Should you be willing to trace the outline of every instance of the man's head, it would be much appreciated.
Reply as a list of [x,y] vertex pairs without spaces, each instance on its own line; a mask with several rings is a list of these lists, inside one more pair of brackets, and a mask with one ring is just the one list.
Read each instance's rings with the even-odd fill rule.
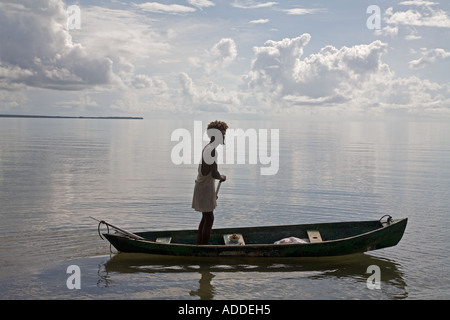
[[228,126],[225,122],[216,120],[210,123],[207,128],[207,133],[211,140],[214,141],[216,137],[219,138],[218,144],[219,143],[224,144],[225,135],[228,128]]

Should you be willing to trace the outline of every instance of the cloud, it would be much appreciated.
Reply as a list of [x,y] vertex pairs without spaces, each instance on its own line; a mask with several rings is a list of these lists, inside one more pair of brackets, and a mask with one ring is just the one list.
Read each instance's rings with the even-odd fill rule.
[[216,43],[208,50],[206,50],[201,54],[193,56],[188,58],[190,64],[200,72],[205,73],[208,77],[214,74],[220,73],[222,76],[226,67],[228,67],[232,62],[236,60],[237,54],[237,48],[236,44],[234,40],[230,38],[222,38]]
[[269,22],[271,20],[267,19],[258,19],[256,20],[252,20],[248,22],[251,24],[264,24]]
[[6,65],[4,66],[0,65],[0,89],[11,90],[21,89],[24,85],[22,80],[33,77],[33,71],[28,69],[24,69],[18,66],[14,65]]
[[72,38],[66,28],[68,16],[62,1],[54,0],[38,0],[15,2],[4,1],[0,3],[0,65],[0,86],[4,88],[17,88],[17,86],[29,86],[43,88],[67,90],[79,90],[90,86],[110,84],[117,80],[112,70],[112,61],[106,57],[96,56],[93,52],[89,52],[81,45],[73,42]]
[[201,10],[206,7],[216,6],[215,5],[215,3],[211,1],[207,0],[188,0],[188,3],[193,6],[198,8]]
[[200,86],[196,85],[189,75],[183,72],[179,73],[179,80],[182,87],[183,95],[187,100],[186,102],[198,108],[205,110],[205,106],[211,108],[211,106],[217,111],[229,111],[232,106],[239,106],[240,102],[236,91],[228,92],[225,88],[218,85],[211,81],[209,81],[204,85]]
[[[394,12],[392,6],[385,11],[384,20],[387,24],[392,25],[420,26],[427,27],[431,27],[450,28],[450,19],[445,11],[441,10],[436,10],[432,9],[428,2],[420,2],[423,4],[423,8],[421,8],[421,11],[410,9],[406,11],[400,11]],[[411,1],[407,1],[403,3],[411,3]]]
[[214,65],[227,66],[235,59],[237,55],[237,51],[236,44],[234,40],[230,38],[223,38],[213,46],[210,52]]
[[294,8],[292,9],[288,9],[282,10],[287,13],[285,14],[292,15],[302,15],[318,13],[322,11],[322,9],[318,9],[298,8]]
[[[185,14],[193,12],[197,10],[194,8],[182,5],[174,4],[164,4],[156,2],[144,2],[146,3],[137,4],[136,6],[145,11],[157,13],[176,14]],[[193,1],[198,4],[199,3],[205,3],[202,1]]]
[[18,107],[26,103],[28,99],[27,98],[24,91],[20,90],[1,90],[2,89],[1,85],[1,81],[0,80],[0,98],[2,110],[3,111]]
[[155,27],[154,20],[148,17],[139,10],[131,10],[111,9],[95,6],[82,8],[82,28],[73,33],[73,38],[88,51],[100,56],[107,57],[112,61],[118,85],[123,89],[127,89],[126,86],[131,85],[136,73],[136,69],[140,69],[145,66],[144,70],[138,72],[147,74],[152,70],[161,70],[166,63],[175,59],[174,55],[179,51],[174,50],[171,41],[176,36],[176,32],[170,27],[159,28]]
[[431,6],[436,5],[439,3],[429,1],[417,0],[412,0],[408,1],[403,1],[399,3],[399,5],[416,6]]
[[[186,17],[190,13],[213,7],[214,2],[207,0],[186,0],[183,5],[174,5],[175,1],[146,2],[139,5],[116,0],[111,7],[86,5],[81,8],[82,20],[81,30],[68,31],[66,27],[67,17],[65,6],[61,0],[0,0],[0,108],[15,107],[25,103],[29,106],[48,105],[73,108],[72,112],[84,106],[99,110],[104,107],[126,111],[147,112],[169,110],[173,112],[207,110],[221,112],[254,113],[319,111],[338,110],[378,110],[401,109],[414,111],[448,109],[450,85],[405,75],[432,63],[447,62],[450,53],[447,49],[423,49],[419,51],[398,50],[389,38],[365,43],[351,42],[346,46],[333,45],[333,33],[322,34],[310,45],[311,35],[306,33],[284,38],[268,38],[267,34],[291,34],[293,29],[286,30],[280,25],[276,33],[267,30],[264,25],[288,14],[317,14],[320,9],[306,9],[284,10],[275,1],[233,1],[231,10],[238,19],[213,16],[218,10]],[[384,14],[384,28],[378,33],[393,37],[410,32],[409,39],[421,39],[422,26],[446,27],[448,13],[438,9],[433,1],[404,1]],[[399,54],[403,54],[400,67],[409,63],[410,70],[401,69],[403,77],[398,77],[394,72]],[[311,34],[321,28],[320,23],[310,20]],[[259,27],[236,28],[246,22]],[[346,37],[359,40],[359,28],[355,28],[356,37]],[[51,93],[38,88],[61,89]],[[437,74],[435,79],[445,79],[444,74]],[[423,34],[423,41],[434,41]],[[29,86],[37,89],[19,90]],[[164,13],[156,18],[154,13]],[[69,93],[60,90],[74,90]],[[246,48],[254,46],[252,51]]]
[[72,107],[77,107],[81,108],[92,107],[98,107],[98,103],[94,100],[93,101],[92,97],[82,91],[78,92],[77,91],[76,97],[75,99],[56,102],[58,103],[56,104],[67,108]]
[[344,97],[340,96],[330,97],[324,97],[312,98],[308,96],[289,95],[285,95],[282,99],[287,102],[288,102],[293,105],[310,106],[322,106],[332,104],[342,103],[347,101]]
[[[413,29],[409,35],[408,33],[405,37],[406,40],[410,40],[409,41],[422,39],[422,36],[419,35],[417,31]],[[398,27],[397,29],[397,34],[398,32]]]
[[165,80],[157,77],[144,74],[137,74],[128,78],[126,83],[127,87],[120,91],[118,96],[111,104],[112,108],[122,111],[143,113],[159,111],[166,112],[175,112],[175,101]]
[[339,49],[329,45],[323,48],[317,53],[296,62],[292,75],[296,85],[291,89],[295,94],[299,94],[315,98],[326,97],[332,101],[336,99],[342,101],[346,96],[349,100],[349,92],[347,88],[356,88],[360,87],[362,83],[372,80],[373,76],[388,72],[387,67],[380,59],[381,55],[386,51],[387,45],[379,41],[375,41],[367,45],[358,45],[351,47],[343,47]]
[[277,4],[279,2],[259,2],[251,0],[234,0],[234,2],[230,5],[236,8],[245,9],[253,9],[266,8],[271,7]]
[[445,50],[440,48],[435,48],[437,49],[423,49],[422,51],[422,55],[419,59],[413,60],[409,62],[409,67],[412,69],[420,69],[425,67],[433,63],[438,59],[444,59],[450,57],[450,52],[446,51]]
[[[375,30],[375,35],[380,36],[378,35],[383,35],[387,36],[394,37],[398,35],[399,30],[398,26],[392,26],[388,25],[379,30]],[[413,40],[412,36],[412,34],[410,39],[407,40]]]
[[405,39],[410,41],[422,39],[422,37],[419,33],[419,27],[440,28],[450,28],[450,18],[445,10],[438,10],[433,7],[439,4],[437,2],[417,0],[412,0],[410,1],[403,1],[397,4],[404,6],[413,7],[407,10],[400,10],[394,11],[393,6],[386,9],[383,15],[383,20],[386,25],[381,29],[374,32],[376,36],[385,35],[393,38],[399,35],[404,35]]
[[132,78],[129,85],[130,88],[139,89],[151,90],[153,94],[162,94],[168,91],[168,87],[166,82],[164,80],[156,78],[143,74],[138,74]]
[[293,75],[293,71],[299,58],[302,56],[304,47],[310,41],[311,37],[308,33],[295,38],[286,38],[280,41],[276,41],[270,40],[265,42],[264,46],[253,48],[255,58],[252,63],[252,67],[248,76],[250,88],[261,87],[267,87],[274,91],[281,89],[284,91],[289,90],[285,87],[291,87],[295,82]]
[[[409,110],[417,110],[445,104],[447,87],[412,76],[408,78],[398,78],[382,60],[383,55],[387,52],[388,45],[378,40],[371,43],[338,48],[330,45],[325,46],[317,52],[304,57],[304,49],[312,38],[308,33],[295,38],[287,38],[280,41],[267,41],[263,46],[254,48],[255,58],[252,64],[252,68],[245,78],[249,87],[263,104],[280,108],[293,107],[337,107],[341,110],[365,111],[375,109],[382,110],[401,108]],[[447,57],[449,53],[442,50],[429,52],[432,57]]]

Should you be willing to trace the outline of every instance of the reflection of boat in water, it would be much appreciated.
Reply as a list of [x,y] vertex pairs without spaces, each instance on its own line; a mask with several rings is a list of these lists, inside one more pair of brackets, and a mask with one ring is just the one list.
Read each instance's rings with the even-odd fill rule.
[[163,274],[200,273],[199,285],[198,289],[189,291],[191,296],[197,295],[202,299],[213,299],[215,290],[212,281],[216,275],[226,273],[253,273],[285,273],[289,276],[297,277],[299,276],[311,279],[339,279],[352,278],[365,283],[370,275],[367,271],[368,266],[375,265],[381,269],[381,283],[384,288],[390,288],[390,291],[395,291],[395,298],[403,298],[407,297],[406,286],[402,273],[395,262],[391,260],[362,253],[337,257],[307,258],[248,258],[192,257],[175,257],[130,253],[118,253],[105,263],[103,272],[112,278],[114,273],[127,274],[137,273],[158,275]]
[[[213,229],[211,233],[210,245],[196,245],[197,230],[174,230],[141,232],[134,234],[100,220],[99,226],[103,224],[115,228],[117,233],[108,233],[102,234],[119,252],[142,253],[173,256],[220,257],[318,257],[346,255],[395,246],[401,239],[407,224],[407,218],[394,220],[390,216],[385,223],[380,220],[324,223],[292,225]],[[282,242],[287,239],[295,239],[295,242]]]

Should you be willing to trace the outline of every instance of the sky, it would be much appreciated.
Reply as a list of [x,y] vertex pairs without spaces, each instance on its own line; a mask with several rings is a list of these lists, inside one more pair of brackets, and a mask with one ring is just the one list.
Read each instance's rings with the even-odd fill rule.
[[366,1],[358,0],[327,1],[185,0],[126,1],[112,0],[0,0],[0,114],[21,114],[87,116],[109,116],[122,115],[152,117],[164,116],[175,117],[209,114],[245,117],[362,116],[367,117],[404,116],[427,118],[450,119],[450,2],[441,0]]

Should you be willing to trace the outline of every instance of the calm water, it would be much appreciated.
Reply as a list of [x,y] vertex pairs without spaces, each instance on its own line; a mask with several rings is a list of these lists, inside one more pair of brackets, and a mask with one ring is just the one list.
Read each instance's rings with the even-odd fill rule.
[[[173,165],[170,153],[177,142],[171,141],[171,133],[179,127],[194,132],[194,120],[174,121],[144,120],[0,119],[0,299],[370,299],[450,299],[450,196],[450,127],[447,123],[401,122],[299,122],[227,121],[232,128],[279,129],[279,172],[271,176],[260,176],[261,164],[224,164],[219,167],[229,180],[221,186],[218,207],[215,212],[215,227],[244,226],[378,219],[386,213],[396,218],[410,217],[403,240],[395,247],[364,254],[322,259],[207,259],[150,257],[143,255],[110,253],[109,244],[97,236],[97,223],[88,216],[102,219],[131,231],[196,228],[201,217],[190,208],[196,165]],[[81,271],[81,290],[68,290],[66,268],[77,264]],[[371,265],[378,265],[381,271],[381,289],[368,290],[366,269]]]

